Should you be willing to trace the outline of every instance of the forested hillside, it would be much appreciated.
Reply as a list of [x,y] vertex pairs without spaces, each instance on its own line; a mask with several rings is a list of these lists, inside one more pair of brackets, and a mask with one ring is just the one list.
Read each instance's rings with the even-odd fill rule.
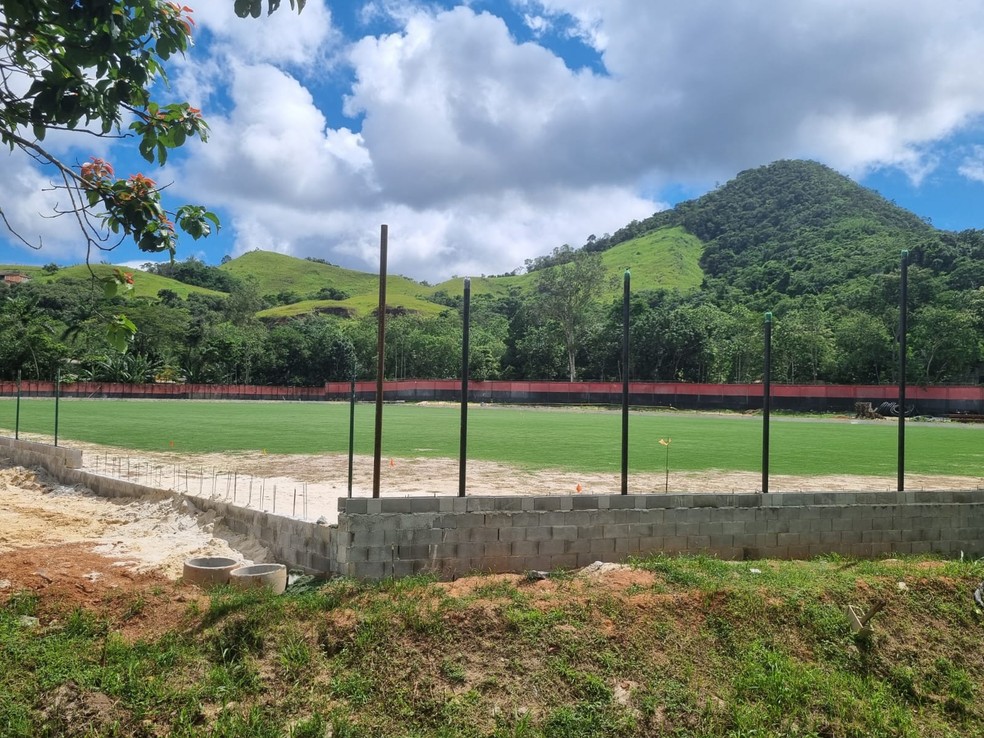
[[[552,379],[620,379],[621,294],[623,270],[632,270],[631,379],[743,382],[761,379],[762,313],[774,312],[774,379],[781,382],[894,383],[897,343],[900,251],[910,251],[909,381],[919,383],[979,381],[984,348],[984,231],[944,232],[828,168],[812,162],[782,161],[743,173],[707,195],[600,237],[592,235],[581,248],[559,245],[510,275],[472,279],[472,373],[475,378]],[[31,277],[29,283],[0,285],[0,377],[51,378],[59,367],[66,376],[97,380],[229,382],[306,385],[348,378],[354,364],[363,379],[374,375],[376,275],[344,269],[319,260],[255,251],[213,267],[193,259],[134,271],[130,297],[105,297],[102,282],[114,269],[100,264],[93,278],[84,267],[1,267]],[[462,280],[456,279],[434,286],[391,275],[388,280],[387,378],[457,376],[460,363]],[[122,355],[107,344],[105,326],[122,311],[140,327],[128,351]]]

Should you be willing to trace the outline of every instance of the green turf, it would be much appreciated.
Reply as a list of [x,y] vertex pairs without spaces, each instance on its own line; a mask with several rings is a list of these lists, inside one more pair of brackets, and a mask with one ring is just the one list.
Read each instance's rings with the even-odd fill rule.
[[[136,449],[204,452],[266,449],[270,453],[346,452],[348,441],[348,405],[344,403],[311,403],[97,400],[63,399],[60,404],[59,435],[62,441],[73,439]],[[522,408],[470,405],[468,458],[490,460],[532,468],[553,468],[587,472],[620,471],[620,413],[616,411]],[[655,471],[664,469],[665,449],[657,441],[670,437],[669,470],[757,470],[761,469],[762,418],[633,411],[630,423],[630,470]],[[851,423],[773,416],[770,435],[771,473],[807,475],[836,474],[893,476],[896,472],[897,428],[896,423]],[[909,473],[947,474],[984,478],[984,427],[911,422],[906,425],[906,468]],[[458,457],[459,408],[395,404],[384,406],[383,454],[388,457]],[[21,432],[53,434],[54,400],[26,399],[21,402]],[[356,453],[373,453],[373,404],[358,404],[356,414]],[[0,400],[0,428],[14,428],[15,400]]]

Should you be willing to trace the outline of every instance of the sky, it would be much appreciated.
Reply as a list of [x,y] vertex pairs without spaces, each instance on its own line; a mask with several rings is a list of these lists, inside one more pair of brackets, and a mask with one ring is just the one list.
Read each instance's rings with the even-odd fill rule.
[[[193,256],[210,264],[259,248],[374,272],[379,268],[379,224],[389,225],[388,271],[434,283],[450,277],[507,273],[565,243],[574,246],[722,185],[742,171],[791,157],[821,161],[944,229],[984,228],[984,4],[967,0],[645,0],[484,0],[441,2],[309,0],[299,15],[285,1],[276,13],[256,19],[236,19],[232,0],[186,0],[194,7],[195,45],[186,57],[169,61],[170,88],[155,91],[163,101],[187,100],[201,109],[212,130],[208,144],[188,143],[159,171],[136,157],[134,140],[106,141],[64,134],[45,141],[62,157],[77,163],[99,154],[114,163],[117,174],[141,171],[166,186],[167,204],[206,204],[221,217],[222,230],[205,241],[180,240],[177,259]],[[49,175],[21,154],[1,154],[0,205],[22,235],[45,246],[35,251],[0,233],[0,263],[78,263],[86,258],[70,219],[41,217],[53,204]],[[126,243],[91,259],[135,265],[160,258]]]

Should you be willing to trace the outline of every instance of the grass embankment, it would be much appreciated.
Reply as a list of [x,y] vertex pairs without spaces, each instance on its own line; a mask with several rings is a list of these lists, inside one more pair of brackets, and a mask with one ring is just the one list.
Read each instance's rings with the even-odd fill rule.
[[[192,603],[167,632],[147,639],[125,640],[119,633],[138,619],[154,618],[154,601],[168,592],[118,593],[111,614],[80,610],[59,612],[59,604],[21,593],[12,595],[0,609],[0,734],[12,738],[43,735],[295,736],[471,736],[557,738],[609,736],[831,736],[851,738],[984,735],[983,662],[979,654],[984,622],[971,594],[984,573],[980,562],[842,561],[726,563],[711,559],[655,557],[637,561],[639,570],[594,578],[561,573],[541,582],[524,576],[478,577],[444,585],[420,577],[371,585],[336,579],[318,589],[277,597],[220,591],[205,606]],[[874,620],[874,637],[853,636],[843,610],[850,603],[865,609],[881,599],[888,605]],[[19,624],[24,616],[40,616],[40,630]]]
[[[348,405],[344,403],[303,403],[65,400],[60,403],[59,437],[64,440],[72,439],[138,450],[171,450],[188,453],[267,449],[268,453],[345,453],[348,447]],[[589,472],[619,471],[621,416],[617,411],[472,406],[469,415],[468,458],[495,461],[532,469],[550,468]],[[670,438],[669,463],[671,472],[685,470],[759,471],[763,430],[760,417],[634,412],[630,417],[630,471],[662,471],[667,460],[659,438]],[[773,417],[770,436],[770,471],[775,474],[814,475],[828,474],[894,476],[897,470],[897,429],[895,423],[852,423]],[[984,477],[984,428],[957,424],[909,423],[907,427],[906,471],[910,473]],[[458,458],[459,409],[454,407],[391,404],[384,409],[383,452],[388,457]],[[21,401],[21,432],[53,434],[55,401],[32,399]],[[372,405],[361,404],[356,411],[356,453],[370,454],[373,448]],[[14,399],[0,400],[0,428],[14,429]]]

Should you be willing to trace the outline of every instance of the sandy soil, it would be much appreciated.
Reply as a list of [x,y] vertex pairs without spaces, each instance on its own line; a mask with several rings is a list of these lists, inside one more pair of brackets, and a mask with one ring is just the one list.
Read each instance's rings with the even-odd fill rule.
[[[23,548],[48,549],[66,544],[82,544],[94,554],[112,558],[119,565],[133,572],[156,571],[172,579],[180,576],[185,559],[194,556],[229,556],[249,562],[266,560],[267,552],[255,542],[236,535],[222,526],[213,513],[199,513],[186,502],[178,502],[162,495],[160,499],[108,499],[96,496],[87,490],[61,485],[18,466],[0,469],[0,554]],[[0,561],[0,579],[6,575]],[[38,556],[39,564],[44,564],[43,557]]]
[[[141,452],[72,442],[73,447],[83,448],[84,467],[91,472],[127,479],[161,489],[171,489],[194,496],[212,497],[271,512],[311,520],[323,517],[330,523],[337,522],[337,500],[347,495],[348,460],[346,455],[269,455],[258,451],[223,454],[190,454]],[[503,464],[471,460],[467,467],[467,495],[615,494],[621,490],[619,473],[584,473],[559,470],[527,471]],[[452,495],[458,494],[458,466],[455,460],[422,458],[382,460],[380,486],[381,496]],[[671,472],[667,480],[663,473],[630,473],[628,484],[630,493],[760,492],[762,476],[756,472],[728,472],[713,470],[698,472]],[[771,475],[769,483],[770,492],[815,491],[895,491],[897,478],[841,475],[813,476]],[[964,489],[980,487],[984,479],[960,476],[910,475],[906,477],[906,489]],[[372,457],[358,456],[354,459],[353,492],[354,497],[372,496]]]

